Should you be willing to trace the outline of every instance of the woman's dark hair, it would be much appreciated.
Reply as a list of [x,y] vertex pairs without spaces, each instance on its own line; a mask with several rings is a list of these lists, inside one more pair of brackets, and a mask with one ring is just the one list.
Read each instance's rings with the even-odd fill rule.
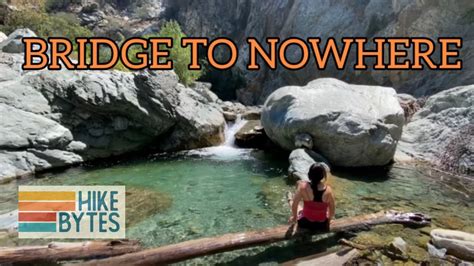
[[321,182],[325,177],[326,179],[326,169],[323,164],[319,163],[314,163],[310,168],[309,172],[308,173],[309,180],[310,180],[312,184],[317,184]]

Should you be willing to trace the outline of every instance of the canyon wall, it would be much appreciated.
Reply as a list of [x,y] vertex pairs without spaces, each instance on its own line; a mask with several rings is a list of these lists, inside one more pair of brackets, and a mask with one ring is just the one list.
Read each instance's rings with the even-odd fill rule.
[[[239,61],[233,71],[244,78],[245,84],[237,92],[238,99],[247,104],[262,103],[271,92],[284,85],[303,85],[317,77],[334,77],[350,83],[381,85],[394,87],[398,92],[404,92],[419,96],[431,95],[437,92],[460,85],[474,84],[474,1],[468,0],[451,1],[447,0],[311,0],[274,0],[270,1],[242,0],[219,1],[215,0],[164,0],[162,4],[165,8],[164,17],[178,20],[188,35],[211,37],[225,36],[234,39],[239,47]],[[464,67],[463,71],[438,71],[434,70],[412,71],[354,71],[352,67],[355,57],[353,52],[347,68],[343,71],[337,70],[331,58],[329,68],[323,71],[316,69],[314,62],[310,62],[304,70],[290,71],[280,67],[275,71],[264,69],[257,71],[248,71],[244,68],[248,63],[248,46],[245,39],[249,37],[255,37],[261,41],[268,37],[288,38],[293,36],[305,39],[309,37],[320,37],[323,41],[332,36],[337,40],[343,37],[427,37],[435,39],[439,37],[462,37],[464,42],[461,52]],[[299,49],[288,49],[288,59],[296,61],[300,56]]]

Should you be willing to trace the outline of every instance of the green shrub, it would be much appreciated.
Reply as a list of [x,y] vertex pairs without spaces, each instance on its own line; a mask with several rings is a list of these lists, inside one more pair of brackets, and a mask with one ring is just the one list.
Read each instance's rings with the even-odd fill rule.
[[89,37],[93,35],[90,30],[79,25],[77,20],[72,16],[66,13],[50,14],[31,9],[23,9],[9,13],[5,21],[5,25],[1,26],[0,30],[8,34],[19,28],[28,28],[34,31],[38,36],[43,38],[52,37],[64,37],[73,40],[77,37]]
[[179,76],[180,82],[187,86],[192,84],[204,74],[204,70],[189,70],[188,66],[191,62],[191,48],[187,47],[185,48],[181,47],[181,39],[187,36],[182,32],[180,25],[175,21],[169,21],[164,24],[160,31],[157,35],[148,35],[144,38],[157,37],[168,37],[173,39],[173,48],[169,49],[163,46],[161,49],[164,50],[169,50],[170,54],[169,59],[173,60],[173,66],[175,73]]
[[4,2],[6,2],[18,8],[32,8],[40,10],[44,10],[45,0],[8,0]]
[[[179,78],[180,82],[185,85],[188,86],[192,84],[204,74],[204,67],[200,70],[189,70],[188,66],[191,62],[191,47],[183,48],[181,46],[181,39],[187,36],[182,31],[179,25],[176,21],[170,21],[165,23],[158,34],[152,34],[143,36],[144,38],[163,37],[173,38],[173,48],[169,49],[163,45],[160,49],[169,51],[169,59],[173,61],[173,69]],[[128,55],[130,61],[134,63],[140,63],[136,56],[137,53],[144,52],[139,46],[135,45],[129,48]],[[124,66],[120,59],[113,69],[123,71],[131,71]],[[110,54],[104,51],[100,58],[99,62],[106,62],[110,58]]]

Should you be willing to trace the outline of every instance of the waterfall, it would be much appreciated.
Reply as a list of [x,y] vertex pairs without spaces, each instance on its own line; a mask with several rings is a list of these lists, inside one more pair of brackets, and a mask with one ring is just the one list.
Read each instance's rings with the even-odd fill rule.
[[247,121],[244,118],[243,120],[240,114],[239,114],[234,122],[227,125],[226,124],[225,135],[225,140],[222,146],[235,147],[235,134],[244,126]]
[[224,143],[219,146],[211,147],[189,151],[187,153],[191,155],[207,156],[215,160],[221,160],[228,161],[239,160],[248,155],[251,150],[238,148],[235,144],[235,134],[246,124],[247,120],[243,119],[238,115],[235,121],[226,125],[225,132],[225,139]]

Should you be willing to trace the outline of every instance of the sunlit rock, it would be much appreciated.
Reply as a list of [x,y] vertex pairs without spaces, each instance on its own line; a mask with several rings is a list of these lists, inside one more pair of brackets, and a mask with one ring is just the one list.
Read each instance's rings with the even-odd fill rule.
[[311,136],[314,145],[313,149],[325,157],[331,163],[338,166],[352,167],[371,166],[381,166],[390,163],[393,158],[399,138],[400,139],[405,118],[404,113],[397,99],[395,91],[391,88],[385,87],[355,85],[329,78],[313,80],[305,86],[289,86],[278,89],[268,97],[262,111],[262,124],[269,138],[286,150],[295,150],[295,137],[299,134],[304,133]]

